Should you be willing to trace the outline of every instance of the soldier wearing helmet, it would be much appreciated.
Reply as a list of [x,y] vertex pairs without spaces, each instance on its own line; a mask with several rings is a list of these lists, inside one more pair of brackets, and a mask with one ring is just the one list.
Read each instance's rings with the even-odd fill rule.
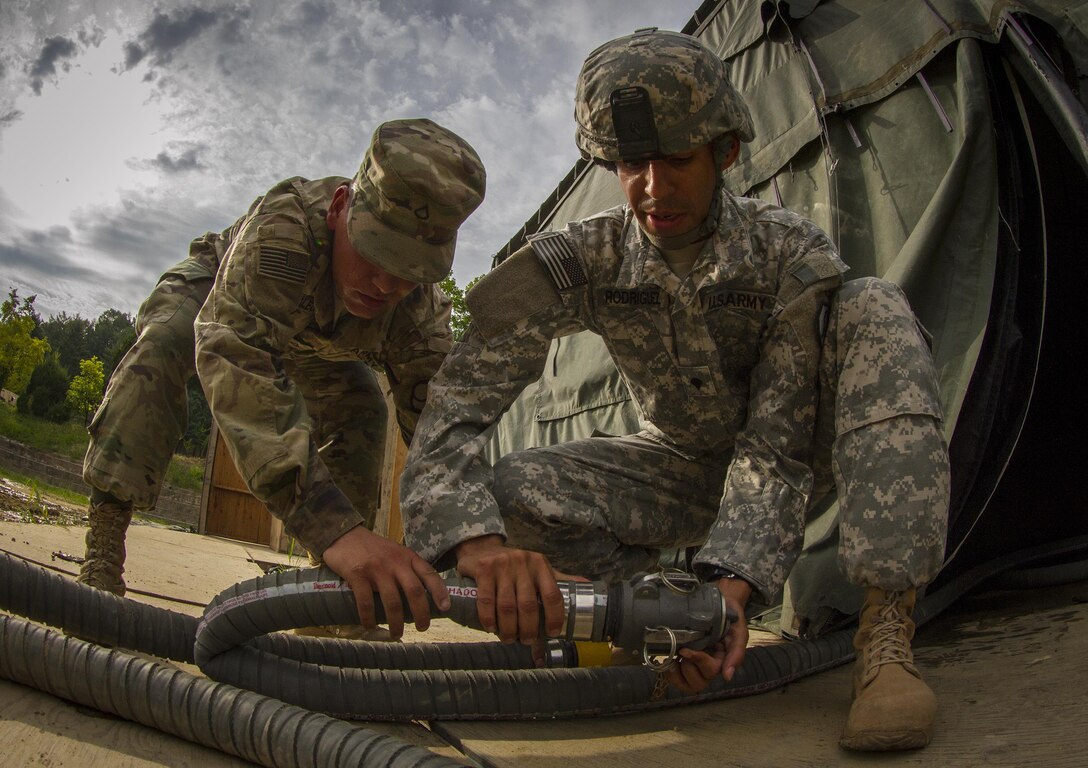
[[425,118],[388,121],[377,128],[355,177],[289,178],[268,189],[229,229],[194,240],[188,259],[166,271],[137,317],[138,339],[113,374],[102,405],[92,421],[83,475],[92,489],[86,557],[78,580],[123,595],[124,537],[133,509],[152,509],[186,418],[186,382],[196,370],[225,443],[249,489],[283,522],[286,531],[343,577],[368,604],[359,603],[363,627],[374,627],[370,596],[380,591],[393,637],[401,635],[403,611],[398,591],[405,593],[419,628],[428,625],[427,591],[442,605],[447,598],[444,584],[431,567],[410,550],[370,532],[375,520],[387,422],[386,400],[371,368],[388,373],[399,427],[409,442],[427,395],[428,382],[452,344],[449,301],[435,285],[450,273],[458,228],[483,199],[486,173],[476,152],[459,136]]
[[[535,238],[481,280],[466,298],[474,326],[436,374],[400,486],[407,543],[440,568],[453,567],[477,580],[481,622],[505,639],[535,640],[541,608],[546,630],[557,634],[563,622],[556,574],[613,580],[656,569],[661,550],[690,550],[695,574],[714,582],[739,617],[722,646],[709,653],[683,650],[668,679],[691,694],[720,677],[729,680],[743,660],[748,635],[743,618],[749,603],[775,604],[802,546],[806,512],[837,486],[840,504],[840,563],[848,579],[864,588],[856,694],[843,745],[866,749],[911,748],[927,743],[937,704],[910,659],[915,590],[930,580],[941,565],[947,524],[949,469],[934,368],[926,342],[900,288],[879,279],[842,280],[846,268],[826,234],[793,212],[725,190],[721,175],[755,133],[748,110],[717,56],[694,38],[671,32],[643,30],[600,46],[585,61],[576,87],[576,142],[584,155],[614,170],[627,203]],[[489,467],[482,454],[488,429],[526,386],[540,377],[551,340],[586,329],[601,335],[638,408],[641,430],[633,435],[585,439],[508,454]]]

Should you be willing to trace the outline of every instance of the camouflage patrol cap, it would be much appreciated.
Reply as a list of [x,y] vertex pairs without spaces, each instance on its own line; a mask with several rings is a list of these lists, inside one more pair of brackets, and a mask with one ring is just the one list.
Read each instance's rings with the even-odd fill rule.
[[720,58],[698,40],[685,34],[648,28],[606,43],[588,55],[579,74],[575,101],[576,141],[583,157],[611,162],[643,159],[690,150],[734,131],[741,141],[752,141],[753,133],[750,115],[744,100],[728,79],[726,68]]
[[418,283],[437,283],[451,272],[458,228],[483,200],[485,189],[485,169],[475,150],[459,136],[426,118],[389,121],[378,127],[352,184],[353,196],[347,219],[347,231],[354,247],[367,260],[395,276]]

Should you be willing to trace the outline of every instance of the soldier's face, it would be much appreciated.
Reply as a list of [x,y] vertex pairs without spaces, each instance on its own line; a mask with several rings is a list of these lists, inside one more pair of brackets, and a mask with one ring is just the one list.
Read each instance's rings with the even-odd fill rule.
[[661,237],[671,237],[684,234],[694,229],[705,219],[710,209],[719,171],[715,165],[713,148],[708,144],[692,150],[669,155],[658,159],[636,162],[620,162],[616,164],[617,174],[627,201],[642,229],[650,234]]
[[373,319],[386,312],[416,288],[418,284],[393,275],[370,262],[354,248],[348,235],[346,226],[349,197],[346,187],[340,187],[334,196],[327,219],[333,232],[333,252],[332,263],[334,288],[345,307],[351,314],[364,319]]

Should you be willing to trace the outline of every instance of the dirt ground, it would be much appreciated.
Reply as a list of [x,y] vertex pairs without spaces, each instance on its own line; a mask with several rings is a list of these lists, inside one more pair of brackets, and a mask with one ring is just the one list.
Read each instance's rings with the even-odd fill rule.
[[62,526],[85,525],[87,521],[86,509],[71,502],[49,493],[0,476],[0,521],[61,525]]

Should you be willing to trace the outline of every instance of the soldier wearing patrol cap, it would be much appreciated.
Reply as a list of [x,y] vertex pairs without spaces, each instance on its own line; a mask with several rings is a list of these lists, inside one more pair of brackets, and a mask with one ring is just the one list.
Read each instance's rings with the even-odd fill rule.
[[[803,217],[764,202],[732,195],[720,175],[754,134],[749,112],[717,56],[689,35],[642,29],[598,48],[584,61],[576,96],[577,143],[583,155],[614,170],[628,203],[539,236],[482,279],[466,298],[474,324],[434,377],[400,487],[407,543],[440,568],[452,566],[479,582],[481,622],[504,638],[533,641],[542,604],[546,630],[558,633],[563,618],[555,574],[618,579],[656,568],[660,550],[695,548],[694,572],[715,583],[738,616],[723,646],[708,654],[683,650],[669,680],[685,692],[698,692],[719,676],[729,680],[743,660],[747,638],[744,610],[750,599],[768,605],[779,595],[801,548],[806,512],[837,485],[840,503],[840,564],[850,581],[865,587],[853,705],[841,743],[853,749],[896,749],[923,746],[930,737],[937,702],[911,662],[915,590],[934,577],[943,561],[950,473],[934,369],[925,339],[899,287],[871,277],[843,283],[845,268],[828,236]],[[490,468],[482,454],[489,429],[525,386],[540,377],[551,339],[586,329],[601,335],[640,412],[641,432],[625,437],[599,437],[508,454]]]
[[370,595],[380,591],[393,637],[401,635],[403,612],[398,590],[406,595],[419,627],[427,626],[427,590],[441,605],[446,600],[444,583],[427,563],[405,548],[372,533],[387,420],[385,399],[371,368],[387,372],[400,431],[409,442],[427,396],[428,383],[452,343],[449,301],[435,285],[450,273],[458,228],[483,199],[486,173],[477,154],[462,138],[427,119],[404,119],[379,125],[355,178],[287,179],[270,188],[230,229],[194,240],[188,259],[167,271],[138,313],[138,339],[113,376],[93,423],[83,474],[93,489],[86,556],[79,581],[123,595],[124,536],[134,508],[153,508],[171,454],[185,426],[185,383],[196,369],[226,446],[249,488],[284,524],[285,530],[348,581],[358,597],[363,626],[374,626]]

